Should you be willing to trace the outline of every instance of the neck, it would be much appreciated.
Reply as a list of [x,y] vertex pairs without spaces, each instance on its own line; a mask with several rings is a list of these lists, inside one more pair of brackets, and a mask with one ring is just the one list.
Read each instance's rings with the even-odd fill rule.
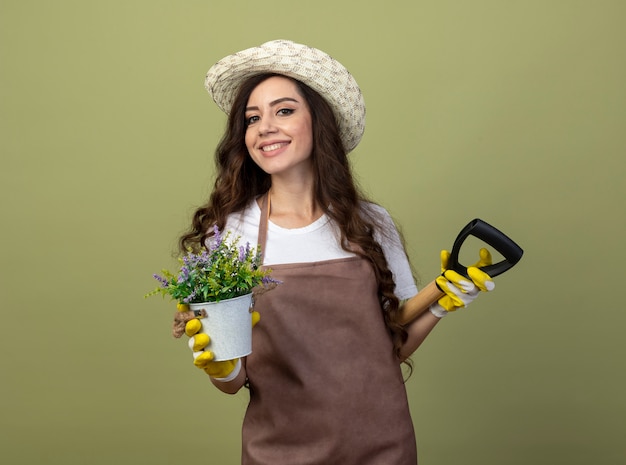
[[305,183],[288,183],[274,182],[274,179],[268,195],[270,196],[270,219],[273,223],[285,228],[298,228],[306,226],[312,223],[321,217],[323,213],[321,209],[314,198],[312,186]]

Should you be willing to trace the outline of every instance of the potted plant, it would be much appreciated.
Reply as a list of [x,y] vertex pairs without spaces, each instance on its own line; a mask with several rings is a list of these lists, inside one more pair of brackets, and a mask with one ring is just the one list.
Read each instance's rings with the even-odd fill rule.
[[145,297],[158,294],[177,300],[180,308],[193,310],[202,316],[202,331],[211,336],[211,347],[216,361],[235,359],[251,353],[251,332],[252,328],[250,312],[253,306],[253,293],[270,290],[280,282],[270,277],[271,269],[261,269],[261,260],[260,249],[251,247],[249,243],[244,246],[238,245],[240,237],[230,240],[230,232],[223,236],[216,226],[209,245],[197,253],[189,250],[179,259],[180,268],[177,274],[162,269],[162,275],[156,274],[152,276],[161,284]]

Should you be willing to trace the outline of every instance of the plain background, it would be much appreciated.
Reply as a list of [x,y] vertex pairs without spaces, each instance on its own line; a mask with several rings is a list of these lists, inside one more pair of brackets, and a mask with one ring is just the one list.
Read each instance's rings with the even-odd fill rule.
[[227,396],[217,392],[193,365],[185,343],[170,336],[172,302],[142,296],[156,286],[151,274],[176,265],[173,255],[177,238],[210,190],[213,170],[212,154],[226,121],[203,89],[204,74],[215,61],[230,53],[276,38],[287,38],[326,50],[350,69],[362,88],[368,108],[366,136],[351,157],[362,188],[391,211],[405,234],[413,264],[424,283],[437,275],[439,249],[449,247],[460,228],[476,216],[504,230],[526,250],[520,265],[498,278],[496,291],[443,321],[414,357],[415,372],[407,383],[422,465],[621,464],[626,460],[626,408],[624,274],[626,219],[624,169],[626,142],[626,5],[621,0],[439,1],[169,1],[161,0],[59,1],[4,0],[0,2],[1,294],[0,462],[8,464],[110,464],[239,463],[241,421],[248,395]]

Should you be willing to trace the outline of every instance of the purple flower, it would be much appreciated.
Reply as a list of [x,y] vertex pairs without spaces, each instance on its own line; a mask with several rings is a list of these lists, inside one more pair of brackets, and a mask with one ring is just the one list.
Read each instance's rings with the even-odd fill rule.
[[222,237],[219,229],[216,224],[215,226],[214,224],[213,231],[213,236],[211,239],[210,248],[209,246],[209,251],[213,252],[215,250],[221,245],[222,241]]
[[282,281],[278,280],[266,275],[261,278],[263,285],[276,284],[282,284]]
[[231,232],[222,233],[217,226],[213,226],[212,230],[203,247],[196,253],[191,249],[179,259],[181,265],[177,275],[163,269],[162,275],[154,274],[160,285],[157,289],[148,295],[160,294],[169,295],[183,303],[187,303],[218,300],[242,295],[260,284],[272,288],[280,282],[266,275],[272,271],[261,269],[261,250],[251,247],[249,241],[243,246],[238,245],[239,237],[230,242]]
[[181,268],[177,281],[178,284],[181,284],[187,281],[189,277],[189,270],[188,265],[183,265]]
[[194,299],[196,295],[196,291],[194,290],[191,294],[183,299],[183,303],[187,304],[191,303],[193,299]]
[[157,274],[153,274],[153,276],[156,280],[160,282],[162,287],[165,288],[169,286],[169,281],[165,278]]

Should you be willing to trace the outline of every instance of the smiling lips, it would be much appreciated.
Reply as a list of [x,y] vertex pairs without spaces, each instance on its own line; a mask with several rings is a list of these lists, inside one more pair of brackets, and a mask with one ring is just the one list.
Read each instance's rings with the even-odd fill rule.
[[268,152],[272,151],[277,150],[289,144],[287,143],[289,142],[282,142],[278,143],[275,143],[267,145],[262,146],[261,149],[264,152]]

